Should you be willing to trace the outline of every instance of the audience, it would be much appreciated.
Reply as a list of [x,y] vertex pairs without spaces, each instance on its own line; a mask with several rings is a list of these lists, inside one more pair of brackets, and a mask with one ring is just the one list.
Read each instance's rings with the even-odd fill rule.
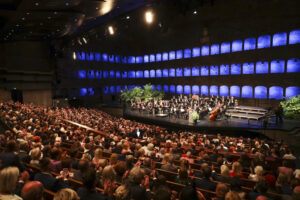
[[2,169],[0,172],[0,199],[3,200],[22,200],[22,198],[14,194],[13,193],[17,186],[19,174],[19,169],[16,167],[9,167]]
[[27,183],[26,183],[23,188],[21,197],[22,195],[23,200],[43,200],[44,190],[44,188],[41,182],[37,181],[31,181]]

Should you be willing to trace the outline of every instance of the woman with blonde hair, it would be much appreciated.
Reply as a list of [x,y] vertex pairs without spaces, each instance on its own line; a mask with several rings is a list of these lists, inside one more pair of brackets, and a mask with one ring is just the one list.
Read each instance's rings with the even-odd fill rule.
[[105,182],[108,181],[111,183],[115,182],[116,178],[116,173],[113,167],[111,166],[107,166],[103,169],[101,177],[101,182],[103,186]]
[[232,166],[232,170],[230,174],[231,178],[232,177],[244,178],[244,175],[242,173],[242,165],[238,162],[234,162]]
[[80,199],[76,192],[73,190],[68,188],[64,188],[66,189],[63,189],[57,192],[54,197],[53,200],[78,200]]
[[92,163],[95,167],[96,171],[98,169],[100,165],[100,161],[103,160],[102,155],[102,150],[98,148],[98,149],[95,150],[95,154],[93,160],[92,158]]
[[19,174],[19,169],[16,167],[9,167],[2,169],[0,172],[0,199],[7,200],[22,200],[22,198],[14,194],[13,193],[13,192],[16,188],[18,180]]
[[35,149],[31,150],[31,159],[30,164],[37,166],[39,166],[39,161],[41,158],[41,152],[40,148],[33,148]]

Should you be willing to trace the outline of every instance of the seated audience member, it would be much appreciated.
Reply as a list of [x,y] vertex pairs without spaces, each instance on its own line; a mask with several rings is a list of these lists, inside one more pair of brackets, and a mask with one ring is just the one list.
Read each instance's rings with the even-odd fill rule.
[[200,191],[196,190],[195,185],[193,184],[188,186],[187,186],[181,190],[179,197],[180,200],[205,200],[205,197],[204,196]]
[[299,200],[300,198],[300,186],[296,186],[293,191],[292,200]]
[[241,200],[240,195],[239,197],[238,193],[231,191],[230,191],[226,194],[225,199],[226,200]]
[[128,185],[130,191],[131,199],[136,200],[143,199],[150,200],[151,198],[151,194],[149,184],[149,177],[144,175],[144,170],[138,167],[133,167],[130,172],[127,180],[125,180],[125,184]]
[[153,200],[171,200],[171,192],[165,188],[160,188],[162,189],[157,190],[153,197]]
[[22,195],[23,200],[43,200],[44,190],[44,188],[41,182],[37,181],[31,181],[27,183],[26,183],[23,188],[21,197]]
[[29,163],[31,158],[30,157],[28,154],[29,146],[27,142],[28,141],[22,141],[20,144],[20,149],[18,155],[20,162],[27,163]]
[[113,167],[111,166],[106,166],[103,170],[101,176],[101,184],[102,186],[107,185],[114,185],[116,180],[116,173]]
[[37,166],[39,166],[39,161],[41,158],[41,152],[40,148],[35,148],[31,150],[31,157],[30,164]]
[[61,153],[59,149],[55,147],[55,148],[52,149],[50,153],[51,157],[52,171],[56,173],[59,173],[62,169],[60,160],[61,156]]
[[212,176],[211,178],[212,173],[211,168],[207,166],[206,166],[202,169],[203,173],[203,178],[201,179],[196,179],[195,182],[197,187],[208,190],[213,191],[217,190],[216,189],[217,183],[213,182],[212,181]]
[[216,179],[217,181],[225,183],[232,183],[233,179],[230,175],[230,171],[228,167],[226,165],[222,165],[220,169],[221,171],[221,176],[217,176]]
[[16,149],[17,151],[17,146],[15,141],[8,141],[6,145],[5,151],[0,153],[0,159],[1,163],[0,168],[1,169],[8,167],[14,167],[12,166],[18,167],[22,172],[22,168],[23,169],[19,160],[19,158],[15,153]]
[[188,185],[189,181],[189,178],[187,170],[186,170],[182,168],[181,168],[178,173],[178,175],[175,179],[174,182],[181,184]]
[[67,188],[63,189],[62,189],[56,193],[53,199],[54,200],[80,200],[79,196],[77,194],[74,190]]
[[282,164],[283,166],[278,167],[278,174],[282,173],[286,175],[288,178],[288,180],[289,182],[292,177],[293,175],[293,170],[289,165],[289,161],[287,160],[283,160]]
[[215,200],[225,200],[225,195],[229,192],[229,188],[223,183],[218,183],[217,187],[216,188],[216,196]]
[[13,193],[17,186],[19,174],[19,169],[15,167],[9,167],[2,169],[0,172],[0,199],[7,200],[22,200],[22,198],[18,196]]
[[60,176],[57,177],[57,178],[52,175],[51,172],[52,167],[51,160],[48,158],[43,158],[40,162],[40,166],[41,172],[35,174],[34,179],[36,181],[37,181],[41,182],[46,189],[56,192],[57,191],[60,189],[68,187],[68,182],[67,178],[68,174],[65,173]]
[[80,160],[78,164],[78,170],[75,170],[74,173],[74,177],[73,177],[74,179],[79,181],[83,181],[83,175],[89,168],[89,163],[85,160]]
[[256,166],[254,170],[255,174],[252,174],[252,172],[249,176],[249,179],[255,181],[257,181],[261,179],[264,179],[264,175],[263,177],[264,171],[262,166]]
[[[91,169],[89,169],[84,173],[83,178],[83,186],[78,189],[77,192],[77,193],[80,198],[80,200],[104,200],[105,198],[105,196],[100,193],[99,194],[96,190],[96,185],[97,181],[96,174],[95,170]],[[105,189],[108,189],[113,190],[114,188],[104,186]],[[110,190],[109,192],[111,192]]]
[[242,173],[242,167],[240,163],[238,162],[234,162],[232,166],[232,170],[230,174],[231,178],[232,177],[244,178],[244,175]]
[[234,178],[232,183],[230,185],[230,190],[233,192],[237,193],[242,200],[246,199],[246,195],[247,195],[243,190],[241,186],[241,181],[238,179]]
[[280,173],[277,179],[276,184],[276,191],[281,194],[291,195],[293,192],[293,191],[289,184],[287,175],[283,173]]
[[162,163],[161,169],[174,172],[177,172],[177,167],[173,165],[173,159],[171,154],[167,153],[166,153],[163,158]]
[[248,199],[251,200],[256,200],[257,197],[261,195],[264,196],[265,196],[270,199],[277,199],[272,195],[267,193],[268,189],[268,185],[266,181],[262,180],[259,180],[256,184],[256,185],[254,189],[255,190],[250,191],[248,194]]
[[128,186],[127,186],[124,184],[120,186],[115,190],[114,195],[115,200],[130,200],[130,192]]

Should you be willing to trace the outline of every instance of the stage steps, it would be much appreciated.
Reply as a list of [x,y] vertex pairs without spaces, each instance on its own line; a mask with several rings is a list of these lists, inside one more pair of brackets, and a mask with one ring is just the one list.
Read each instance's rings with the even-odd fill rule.
[[227,109],[226,113],[224,114],[228,117],[234,118],[247,119],[249,124],[249,120],[260,120],[265,117],[266,113],[267,115],[267,110],[263,108],[258,107],[242,106],[235,106],[235,107]]

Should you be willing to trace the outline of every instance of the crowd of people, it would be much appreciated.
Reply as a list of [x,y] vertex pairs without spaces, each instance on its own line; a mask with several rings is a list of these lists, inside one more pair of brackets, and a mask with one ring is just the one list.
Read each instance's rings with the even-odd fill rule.
[[165,114],[170,117],[187,119],[190,111],[197,112],[201,118],[202,118],[209,114],[215,109],[220,117],[224,115],[228,107],[233,106],[237,104],[237,100],[233,97],[225,97],[213,96],[205,97],[201,95],[195,95],[184,96],[181,94],[177,96],[173,96],[170,100],[154,99],[150,101],[143,101],[137,100],[131,102],[131,108],[140,112],[147,112],[154,115],[157,114]]
[[[248,199],[252,200],[273,199],[295,200],[300,198],[300,172],[294,165],[296,158],[289,146],[282,141],[223,136],[219,134],[211,135],[200,133],[181,131],[174,132],[158,126],[149,125],[112,116],[100,110],[81,108],[42,107],[33,105],[9,102],[0,102],[1,127],[6,129],[0,133],[0,200],[39,200],[45,198],[45,190],[54,192],[54,200],[95,200],[99,199],[132,200],[150,199],[159,200],[215,199],[222,200]],[[247,181],[255,184],[246,190],[243,184]],[[76,187],[71,183],[74,178],[81,185]],[[171,186],[181,186],[180,191]]]

